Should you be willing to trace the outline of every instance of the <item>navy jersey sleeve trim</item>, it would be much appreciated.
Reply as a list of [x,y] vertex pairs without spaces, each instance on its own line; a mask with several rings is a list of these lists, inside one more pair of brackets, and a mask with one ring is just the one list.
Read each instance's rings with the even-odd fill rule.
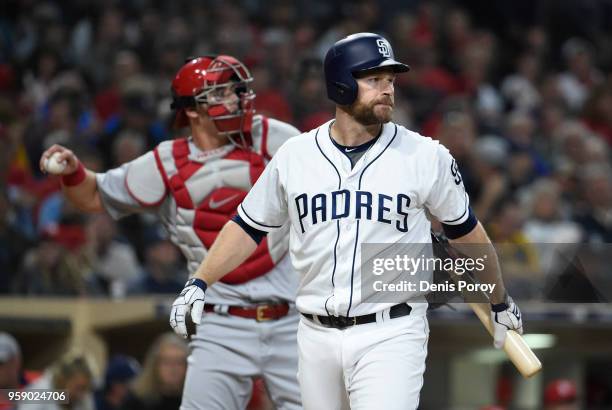
[[281,225],[267,225],[260,222],[254,219],[247,213],[242,204],[239,205],[240,209],[244,215],[245,216],[255,225],[261,226],[262,228],[267,229],[277,229],[283,226]]
[[472,210],[470,206],[469,210],[469,214],[466,220],[462,224],[453,225],[442,223],[442,225],[445,235],[450,239],[456,239],[468,234],[474,229],[478,222],[478,221]]
[[441,223],[451,224],[458,221],[462,219],[468,211],[471,212],[471,210],[468,204],[467,194],[465,191],[465,187],[464,189],[464,197],[465,209],[461,216],[457,218],[452,220],[444,221]]
[[239,215],[236,215],[231,219],[240,226],[258,245],[267,234],[267,232],[256,229],[252,227],[243,220]]

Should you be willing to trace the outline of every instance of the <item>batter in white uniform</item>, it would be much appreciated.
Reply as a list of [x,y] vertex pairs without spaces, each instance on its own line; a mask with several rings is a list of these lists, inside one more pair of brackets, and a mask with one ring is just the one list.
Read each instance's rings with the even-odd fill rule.
[[[301,275],[296,304],[302,316],[298,331],[299,377],[304,409],[415,409],[418,405],[427,352],[428,328],[424,295],[419,292],[405,292],[402,303],[367,303],[368,295],[361,294],[361,245],[368,243],[430,243],[430,223],[426,217],[426,210],[442,221],[447,236],[456,242],[489,243],[489,239],[469,207],[469,200],[455,162],[444,146],[392,122],[395,75],[408,71],[408,66],[395,61],[391,47],[384,37],[369,33],[359,33],[339,41],[328,52],[324,63],[328,95],[337,104],[336,119],[283,144],[238,209],[239,219],[226,225],[192,281],[174,304],[179,317],[195,310],[194,321],[198,321],[199,304],[204,302],[206,288],[248,257],[256,245],[255,232],[272,234],[290,222],[290,252],[293,265]],[[507,329],[521,330],[520,311],[505,292],[495,255],[480,280],[497,284],[491,296],[496,346],[502,344]]]
[[[195,271],[220,230],[236,213],[236,209],[264,169],[265,165],[281,144],[300,131],[285,123],[254,114],[250,72],[241,62],[230,56],[193,58],[179,70],[172,84],[173,102],[177,127],[190,126],[192,136],[164,142],[138,159],[105,173],[97,174],[85,170],[71,151],[56,145],[43,154],[41,163],[54,152],[61,152],[68,165],[63,178],[63,189],[68,199],[86,211],[108,211],[115,219],[135,212],[149,211],[157,214],[186,258],[190,274]],[[277,409],[301,409],[297,377],[296,329],[299,319],[294,303],[298,278],[288,259],[288,226],[264,237],[256,250],[248,259],[209,289],[207,304],[200,306],[199,316],[208,311],[191,340],[192,352],[188,359],[188,368],[181,409],[244,409],[250,397],[253,376],[262,376]],[[171,321],[173,325],[183,319],[174,314]]]

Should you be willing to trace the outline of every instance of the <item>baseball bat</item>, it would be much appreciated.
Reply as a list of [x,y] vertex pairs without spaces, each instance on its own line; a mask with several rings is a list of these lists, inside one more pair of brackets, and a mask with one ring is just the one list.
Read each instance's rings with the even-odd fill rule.
[[[508,330],[503,348],[509,358],[523,377],[528,378],[536,374],[542,369],[542,365],[539,359],[527,344],[520,334],[513,330]],[[490,307],[489,303],[480,303],[468,302],[471,308],[477,316],[491,336],[493,336],[493,325],[491,320]]]
[[[506,336],[503,348],[509,358],[524,378],[532,377],[542,369],[542,365],[539,359],[527,344],[520,334],[513,330],[508,330]],[[491,316],[490,303],[467,302],[490,335],[494,336],[494,330]],[[476,283],[475,278],[469,273],[459,275],[452,271],[446,271],[456,284],[461,276],[467,282]],[[432,232],[432,242],[444,245],[445,252],[450,256],[449,252],[451,249],[449,242]],[[488,296],[483,292],[480,293],[484,299],[488,301]],[[464,296],[464,299],[469,299]]]

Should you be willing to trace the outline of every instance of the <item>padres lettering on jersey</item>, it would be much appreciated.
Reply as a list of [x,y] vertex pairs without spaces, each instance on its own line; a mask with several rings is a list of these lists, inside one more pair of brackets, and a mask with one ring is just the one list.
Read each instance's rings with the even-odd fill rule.
[[[296,302],[299,310],[306,313],[352,316],[380,311],[392,305],[383,303],[367,304],[367,295],[361,295],[361,243],[430,243],[430,224],[426,216],[426,209],[446,224],[459,225],[468,219],[469,200],[453,160],[447,149],[435,141],[392,123],[385,124],[379,138],[351,168],[350,160],[332,143],[329,130],[331,122],[291,140],[280,149],[238,209],[240,216],[254,228],[271,232],[289,220],[291,225],[290,252],[294,266],[302,278]],[[406,300],[415,301],[423,300],[423,293],[416,292],[406,295]],[[423,303],[422,314],[426,307]]]
[[[381,223],[394,224],[395,228],[401,232],[407,232],[408,228],[407,220],[408,216],[408,210],[411,200],[406,194],[401,193],[393,196],[365,191],[350,191],[346,189],[333,191],[329,193],[319,193],[309,198],[308,193],[303,193],[294,198],[300,222],[301,232],[305,233],[303,220],[311,216],[311,224],[314,225],[320,222],[345,218],[375,220]],[[392,208],[400,218],[392,218],[391,213]]]

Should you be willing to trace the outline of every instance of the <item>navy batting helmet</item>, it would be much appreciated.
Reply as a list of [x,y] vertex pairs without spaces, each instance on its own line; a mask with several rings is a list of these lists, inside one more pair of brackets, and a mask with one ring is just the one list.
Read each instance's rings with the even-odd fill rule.
[[380,67],[391,67],[396,72],[406,72],[410,67],[395,60],[392,48],[388,41],[382,36],[372,33],[356,33],[348,36],[336,42],[327,53],[324,62],[324,70],[328,97],[339,105],[348,105],[354,102],[357,97],[358,87],[353,74]]

